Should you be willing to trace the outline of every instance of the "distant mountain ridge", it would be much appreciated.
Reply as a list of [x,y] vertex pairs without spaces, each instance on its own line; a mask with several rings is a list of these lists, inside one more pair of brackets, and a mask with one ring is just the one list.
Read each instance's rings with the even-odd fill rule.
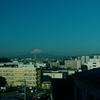
[[[34,50],[29,53],[21,55],[16,56],[12,56],[12,55],[9,57],[4,57],[7,58],[13,59],[18,58],[23,58],[21,59],[30,58],[34,58],[36,54],[36,58],[40,58],[39,59],[43,58],[56,59],[69,59],[70,57],[74,57],[72,56],[57,56],[52,54],[46,53],[43,51],[39,49],[36,49]],[[97,53],[93,54],[88,54],[77,56],[75,57],[88,56],[100,55],[100,53]],[[1,56],[0,58],[2,58]]]
[[22,59],[29,58],[34,58],[34,55],[36,55],[36,58],[42,59],[43,58],[55,59],[59,59],[63,57],[61,56],[56,56],[52,54],[46,53],[38,53],[34,54],[29,53],[22,55],[18,56],[8,57],[9,58],[13,58],[11,59],[18,58],[24,58]]

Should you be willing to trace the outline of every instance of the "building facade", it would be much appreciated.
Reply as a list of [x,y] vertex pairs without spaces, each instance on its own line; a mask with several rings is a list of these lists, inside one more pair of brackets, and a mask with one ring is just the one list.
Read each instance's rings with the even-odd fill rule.
[[0,76],[1,76],[5,78],[7,82],[7,85],[12,86],[24,85],[24,81],[26,81],[26,85],[27,87],[31,86],[34,87],[42,85],[41,84],[41,70],[36,68],[17,68],[7,67],[3,67],[1,68],[0,69]]
[[83,56],[82,55],[81,60],[82,65],[86,62],[86,58],[87,57]]
[[74,100],[100,100],[100,68],[96,68],[98,69],[89,70],[91,71],[86,71],[79,73],[77,73],[73,75],[74,79]]
[[90,56],[86,56],[86,62],[87,64],[90,58],[88,57]]
[[60,65],[59,61],[55,62],[50,62],[50,66],[51,68],[54,67],[60,67]]
[[68,69],[80,69],[81,67],[81,60],[76,60],[78,59],[74,60],[65,60],[65,68]]
[[90,59],[88,63],[83,65],[87,65],[88,69],[88,70],[96,68],[99,68],[100,66],[100,59]]
[[81,63],[82,65],[87,64],[90,60],[91,59],[100,59],[100,55],[96,55],[92,56],[82,56],[81,59]]
[[18,63],[18,68],[35,68],[34,64],[28,64]]
[[42,63],[38,62],[34,65],[38,68],[45,67],[46,67],[46,63]]

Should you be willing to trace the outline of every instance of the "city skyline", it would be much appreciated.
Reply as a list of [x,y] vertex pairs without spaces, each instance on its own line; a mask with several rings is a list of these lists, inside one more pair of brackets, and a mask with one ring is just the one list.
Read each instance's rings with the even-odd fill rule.
[[100,49],[99,45],[100,39],[99,41],[100,32],[99,25],[100,27],[100,22],[99,17],[100,19],[100,12],[99,14],[100,5],[99,7],[100,2],[99,0],[93,1],[95,0],[91,0],[91,2],[88,0],[81,1],[77,0],[78,1],[72,0],[62,0],[42,0],[44,1],[38,0],[39,1],[33,0],[28,0],[30,1],[23,0],[19,1],[19,0],[12,1],[14,0],[7,1],[9,0],[4,0],[6,1],[0,1],[0,56],[20,55],[23,54],[28,53],[36,49],[39,49],[47,53],[58,55],[62,55],[69,56],[76,55],[74,56],[89,54],[96,53],[100,53],[99,49]]

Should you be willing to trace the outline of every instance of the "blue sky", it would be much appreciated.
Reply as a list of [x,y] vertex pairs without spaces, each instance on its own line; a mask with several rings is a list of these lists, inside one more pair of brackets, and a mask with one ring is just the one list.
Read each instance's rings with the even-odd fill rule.
[[57,55],[76,55],[94,53],[100,53],[100,0],[0,0],[0,55],[15,55],[27,53],[35,49],[40,49],[45,52],[50,53]]

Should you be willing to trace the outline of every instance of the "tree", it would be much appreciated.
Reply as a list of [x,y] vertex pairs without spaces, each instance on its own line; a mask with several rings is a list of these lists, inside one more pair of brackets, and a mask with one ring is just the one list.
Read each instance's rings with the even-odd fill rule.
[[56,67],[53,67],[52,70],[54,71],[56,71],[60,68]]
[[7,58],[0,58],[0,62],[11,62],[11,60]]
[[4,87],[7,83],[6,79],[4,77],[0,76],[0,87]]
[[82,69],[82,71],[84,71],[88,70],[88,69],[87,65],[84,65]]

